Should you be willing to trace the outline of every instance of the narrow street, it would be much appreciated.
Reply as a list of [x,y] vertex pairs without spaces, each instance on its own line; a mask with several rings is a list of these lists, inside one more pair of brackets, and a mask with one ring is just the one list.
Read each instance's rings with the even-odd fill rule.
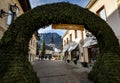
[[86,69],[82,67],[80,67],[66,63],[62,61],[58,61],[44,60],[40,61],[39,59],[39,61],[35,61],[33,64],[34,71],[38,72],[37,73],[38,78],[39,76],[40,82],[41,83],[93,83],[89,81],[87,77],[88,71],[89,73],[88,69]]

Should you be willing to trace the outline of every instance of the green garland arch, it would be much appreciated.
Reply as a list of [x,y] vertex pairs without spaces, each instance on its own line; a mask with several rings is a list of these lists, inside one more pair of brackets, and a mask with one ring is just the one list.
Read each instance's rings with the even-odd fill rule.
[[77,24],[84,25],[86,29],[90,31],[91,33],[95,35],[98,41],[98,44],[100,48],[100,53],[91,73],[90,71],[89,78],[91,79],[96,83],[120,83],[120,50],[118,41],[115,35],[108,24],[97,16],[91,12],[87,9],[82,8],[76,5],[64,2],[60,2],[60,3],[47,4],[45,5],[39,6],[30,11],[27,12],[19,17],[10,25],[8,29],[5,33],[1,41],[0,42],[0,83],[39,83],[39,79],[37,77],[35,72],[34,72],[32,67],[28,60],[28,45],[29,41],[32,36],[33,33],[40,28],[46,27],[51,24]]

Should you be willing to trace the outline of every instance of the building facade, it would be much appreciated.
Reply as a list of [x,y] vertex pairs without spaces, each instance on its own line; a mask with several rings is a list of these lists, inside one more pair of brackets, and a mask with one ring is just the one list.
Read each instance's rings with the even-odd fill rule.
[[90,1],[86,7],[87,8],[92,12],[99,16],[109,24],[114,32],[120,43],[120,0],[90,0]]
[[87,31],[86,31],[85,35],[86,33],[86,37],[83,42],[84,42],[82,47],[83,49],[83,53],[82,62],[93,63],[96,61],[96,58],[99,52],[99,47],[97,45],[97,40],[95,36],[94,35],[93,36],[91,32]]
[[[10,11],[10,6],[16,4],[16,6],[20,9],[16,11],[16,15],[17,17],[24,13],[24,12],[18,0],[0,0],[0,14],[2,9],[3,10],[7,13],[11,13],[12,14],[11,9]],[[4,32],[8,29],[10,22],[11,24],[12,19],[12,15],[10,15],[8,14],[9,15],[0,16],[0,40],[4,34]]]
[[[64,60],[66,61],[68,60],[73,61],[78,58],[78,62],[84,62],[91,63],[92,61],[92,59],[96,59],[96,55],[97,54],[98,50],[98,47],[96,47],[97,41],[97,39],[88,31],[84,29],[83,31],[77,30],[71,30],[65,31],[67,32],[63,35],[62,39],[63,37],[63,50]],[[95,55],[95,51],[96,53]]]
[[32,37],[29,43],[29,60],[30,62],[35,61],[37,54],[37,49],[38,37],[37,32],[35,32],[32,36]]
[[67,31],[66,32],[63,36],[62,39],[63,37],[63,52],[65,61],[68,60],[74,61],[74,59],[79,59],[81,61],[82,56],[81,56],[82,42],[83,38],[84,40],[84,33],[83,35],[84,31],[76,30],[69,30]]
[[[14,20],[18,17],[26,12],[26,11],[31,10],[31,6],[30,5],[29,0],[0,0],[0,39],[3,37],[4,33],[8,28],[9,26],[12,22]],[[32,42],[32,46],[30,43],[29,45],[29,59],[28,57],[29,61],[34,61],[35,59],[35,57],[34,57],[36,54],[36,46],[37,40],[35,36],[38,36],[35,34],[33,34],[31,39],[30,42],[33,41],[34,41],[34,46]],[[14,8],[12,11],[13,6]]]
[[54,44],[48,45],[49,44],[45,44],[44,48],[45,46],[45,54],[43,56],[42,53],[43,49],[42,51],[43,47],[43,44],[44,43],[40,44],[39,52],[39,56],[38,56],[40,60],[48,60],[49,58],[49,60],[53,57],[54,51]]

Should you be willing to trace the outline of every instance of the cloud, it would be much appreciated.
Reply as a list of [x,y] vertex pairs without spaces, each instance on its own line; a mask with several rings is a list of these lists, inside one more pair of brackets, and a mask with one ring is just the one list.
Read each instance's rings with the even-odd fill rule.
[[52,30],[51,25],[49,26],[44,29],[43,28],[38,30],[38,33],[57,33],[62,36],[66,31],[66,30],[53,29]]
[[81,5],[79,6],[85,7],[85,5],[91,0],[30,0],[31,6],[33,8],[37,6],[50,3],[61,2],[70,2],[71,3]]
[[51,25],[45,28],[46,29],[42,28],[38,30],[40,31],[37,32],[42,33],[51,32]]

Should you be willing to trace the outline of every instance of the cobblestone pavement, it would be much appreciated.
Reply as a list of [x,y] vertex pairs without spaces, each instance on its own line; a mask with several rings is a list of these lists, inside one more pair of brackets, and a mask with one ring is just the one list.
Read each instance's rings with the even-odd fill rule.
[[40,83],[92,83],[92,82],[88,80],[87,75],[89,71],[89,70],[82,67],[80,67],[66,63],[62,61],[58,61],[42,60],[43,61],[38,60],[40,61],[35,61],[33,64],[34,71],[37,72],[37,76],[39,77],[40,81]]

